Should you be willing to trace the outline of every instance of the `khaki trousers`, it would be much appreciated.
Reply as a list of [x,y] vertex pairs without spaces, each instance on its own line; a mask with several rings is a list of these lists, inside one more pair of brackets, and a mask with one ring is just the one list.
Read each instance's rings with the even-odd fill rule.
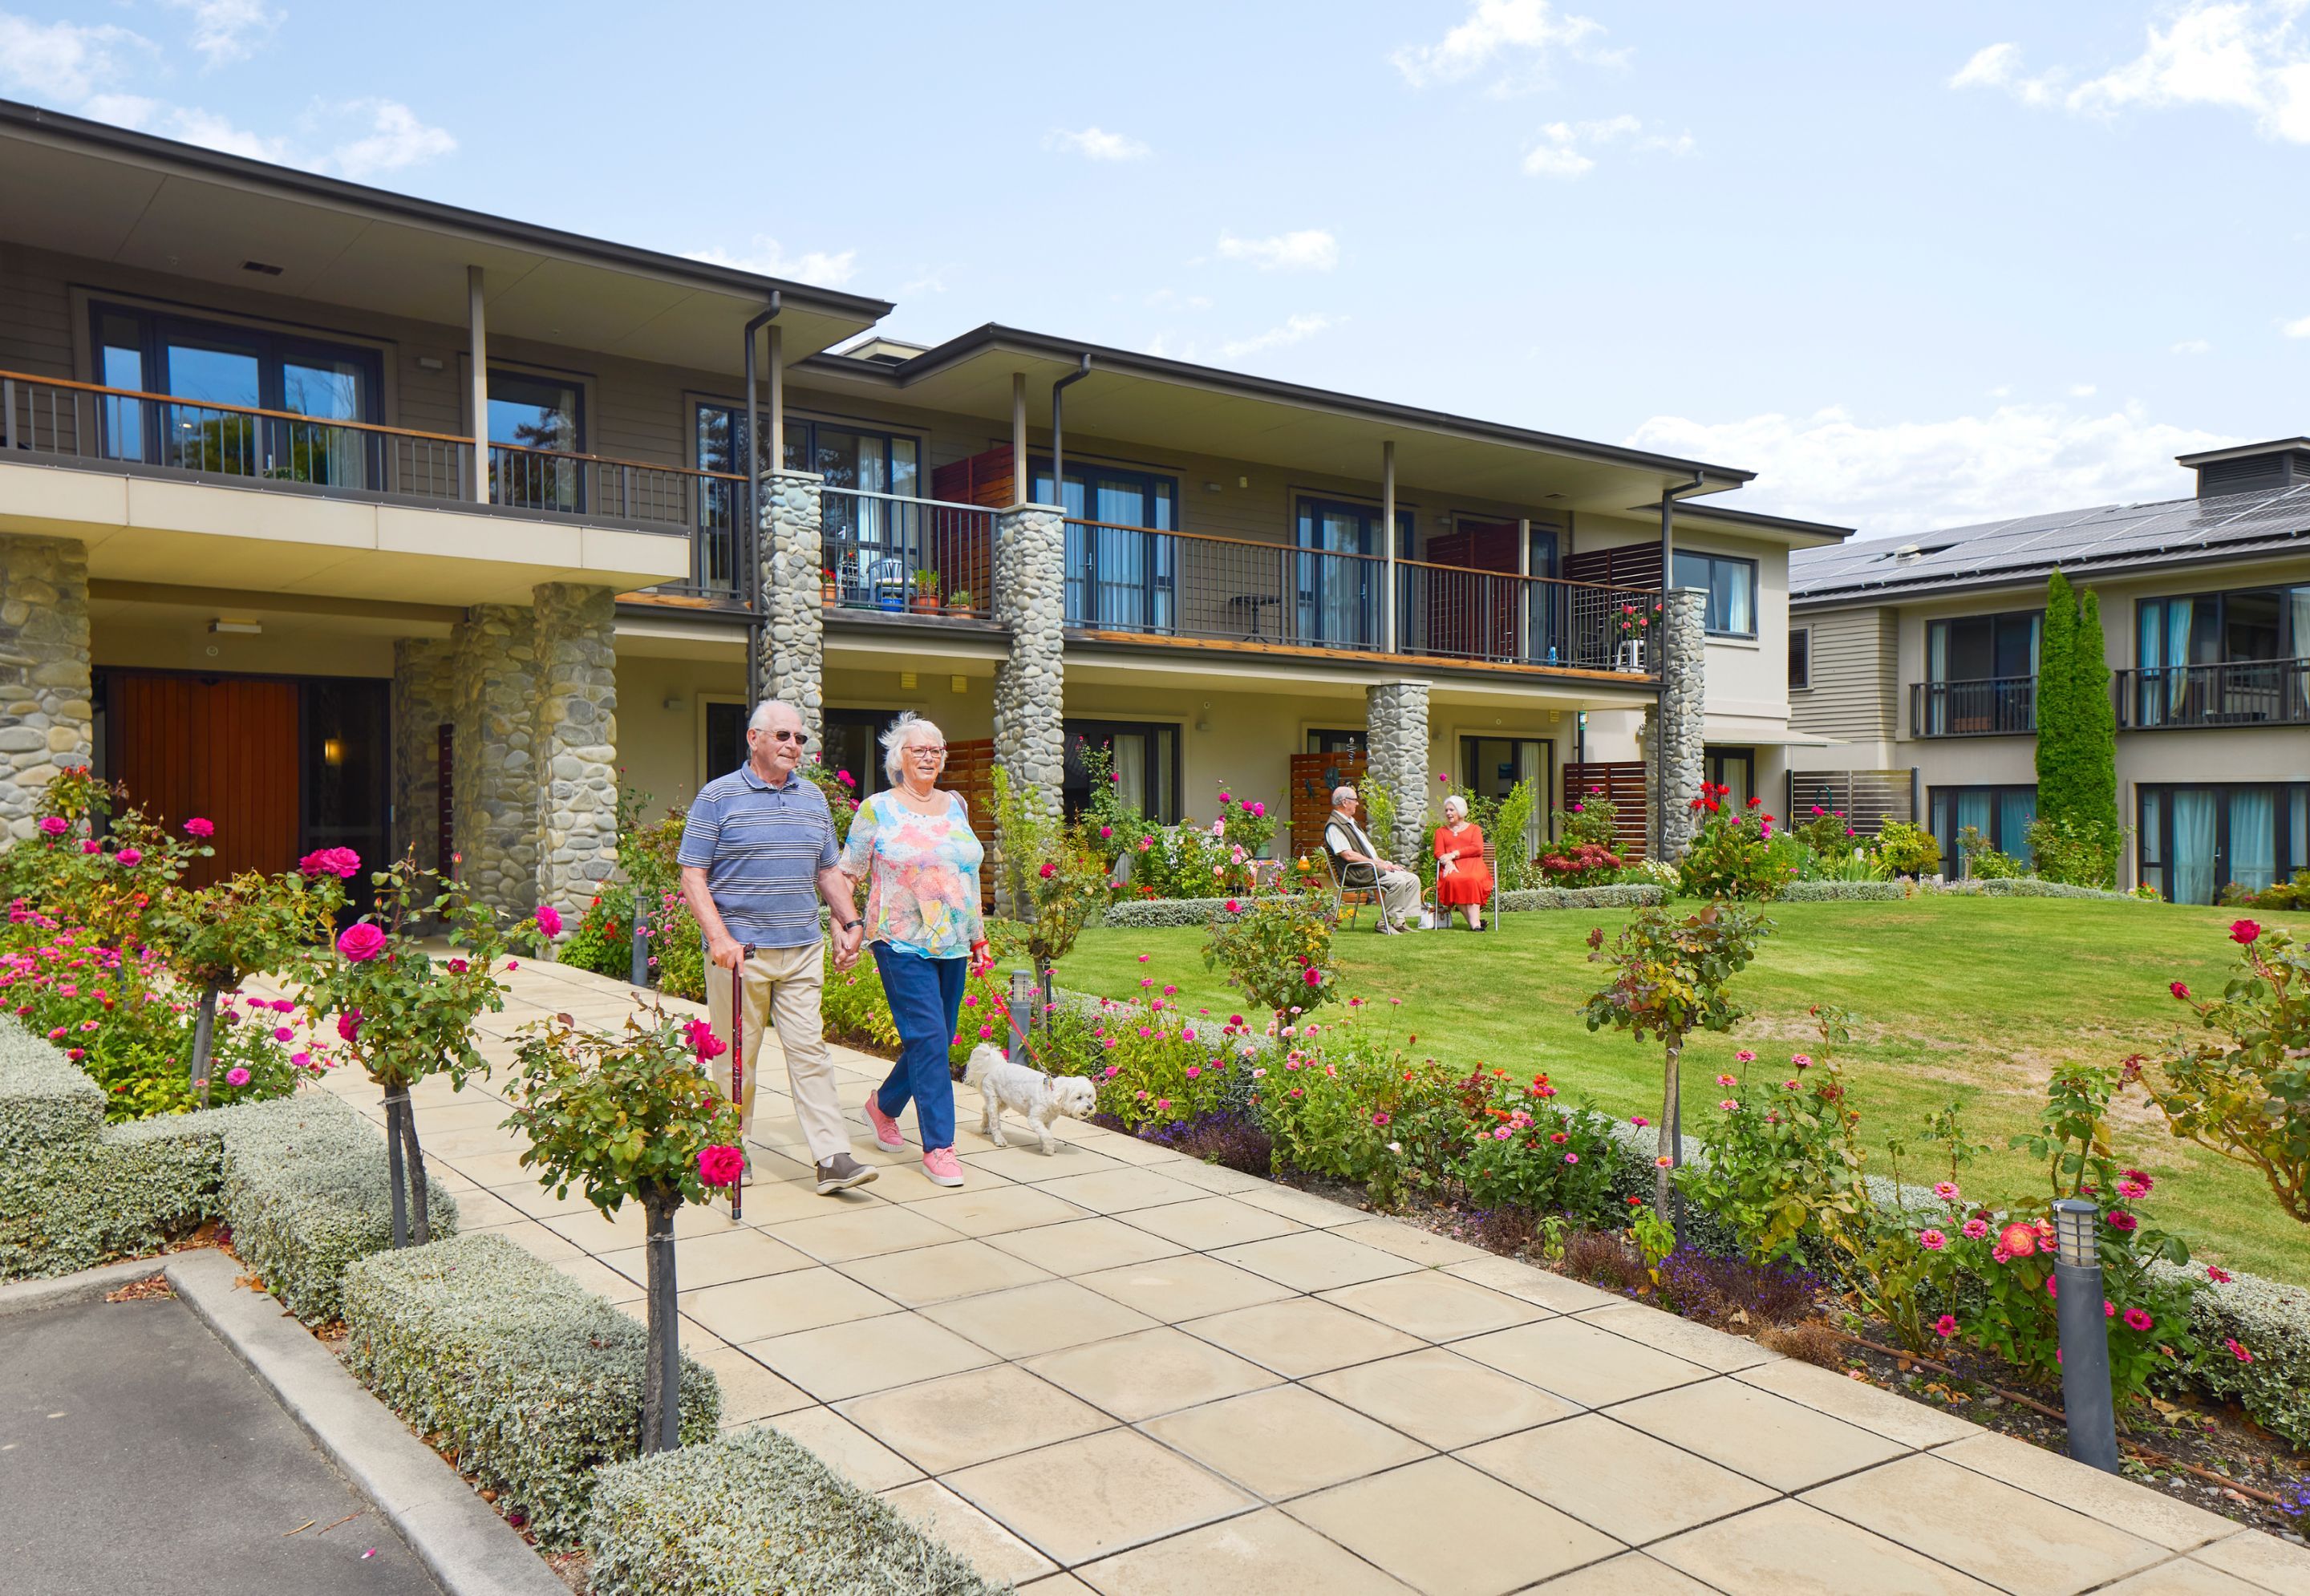
[[1384,921],[1401,926],[1417,926],[1420,889],[1419,878],[1411,872],[1397,870],[1378,875],[1377,890],[1381,900]]
[[[757,1060],[765,1033],[774,1022],[786,1060],[795,1115],[815,1164],[848,1151],[851,1145],[824,1037],[821,1010],[825,943],[816,941],[799,948],[759,950],[742,967],[744,1006],[742,1133],[751,1134],[758,1073]],[[706,971],[710,1023],[725,1047],[732,1041],[732,973],[708,961]],[[730,1093],[732,1054],[726,1050],[710,1063],[711,1075],[725,1099]]]

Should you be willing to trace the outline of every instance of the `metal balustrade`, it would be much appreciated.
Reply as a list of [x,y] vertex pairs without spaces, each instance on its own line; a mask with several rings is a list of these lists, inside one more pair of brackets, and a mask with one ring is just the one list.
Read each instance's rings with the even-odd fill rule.
[[2259,724],[2310,724],[2310,657],[2131,669],[2117,672],[2115,683],[2118,725],[2125,729],[2231,726]]
[[895,613],[936,614],[986,620],[993,614],[994,510],[981,506],[911,498],[858,489],[821,487],[822,592],[829,607]]
[[1911,684],[1911,735],[1919,739],[2004,734],[2033,734],[2036,730],[2036,676],[2027,675]]

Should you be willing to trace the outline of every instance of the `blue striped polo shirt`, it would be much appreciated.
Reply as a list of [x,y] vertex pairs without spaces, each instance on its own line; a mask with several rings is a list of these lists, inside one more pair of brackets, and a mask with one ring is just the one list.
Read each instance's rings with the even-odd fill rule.
[[836,831],[826,799],[817,787],[796,773],[779,787],[767,784],[747,764],[705,785],[690,808],[677,859],[682,865],[705,868],[711,897],[733,938],[764,948],[801,948],[821,941],[816,872],[838,863]]

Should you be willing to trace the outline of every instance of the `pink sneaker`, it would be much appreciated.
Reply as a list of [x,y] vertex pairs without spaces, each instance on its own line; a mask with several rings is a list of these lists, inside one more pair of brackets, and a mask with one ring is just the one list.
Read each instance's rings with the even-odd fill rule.
[[926,1150],[923,1158],[923,1167],[927,1178],[941,1186],[960,1187],[964,1184],[963,1176],[956,1154],[951,1147]]
[[878,1145],[888,1150],[903,1151],[906,1145],[897,1121],[881,1111],[873,1097],[871,1093],[863,1106],[864,1118]]

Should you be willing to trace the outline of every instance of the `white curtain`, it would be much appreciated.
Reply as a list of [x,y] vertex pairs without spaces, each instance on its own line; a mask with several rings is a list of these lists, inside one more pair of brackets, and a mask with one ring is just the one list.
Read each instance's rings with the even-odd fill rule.
[[2276,878],[2277,853],[2275,828],[2277,815],[2274,795],[2269,789],[2242,789],[2230,794],[2229,820],[2230,824],[2229,880],[2255,892],[2271,886]]
[[2178,789],[2172,794],[2174,848],[2168,872],[2173,886],[2170,899],[2177,903],[2210,904],[2214,898],[2217,815],[2215,793],[2205,789]]

